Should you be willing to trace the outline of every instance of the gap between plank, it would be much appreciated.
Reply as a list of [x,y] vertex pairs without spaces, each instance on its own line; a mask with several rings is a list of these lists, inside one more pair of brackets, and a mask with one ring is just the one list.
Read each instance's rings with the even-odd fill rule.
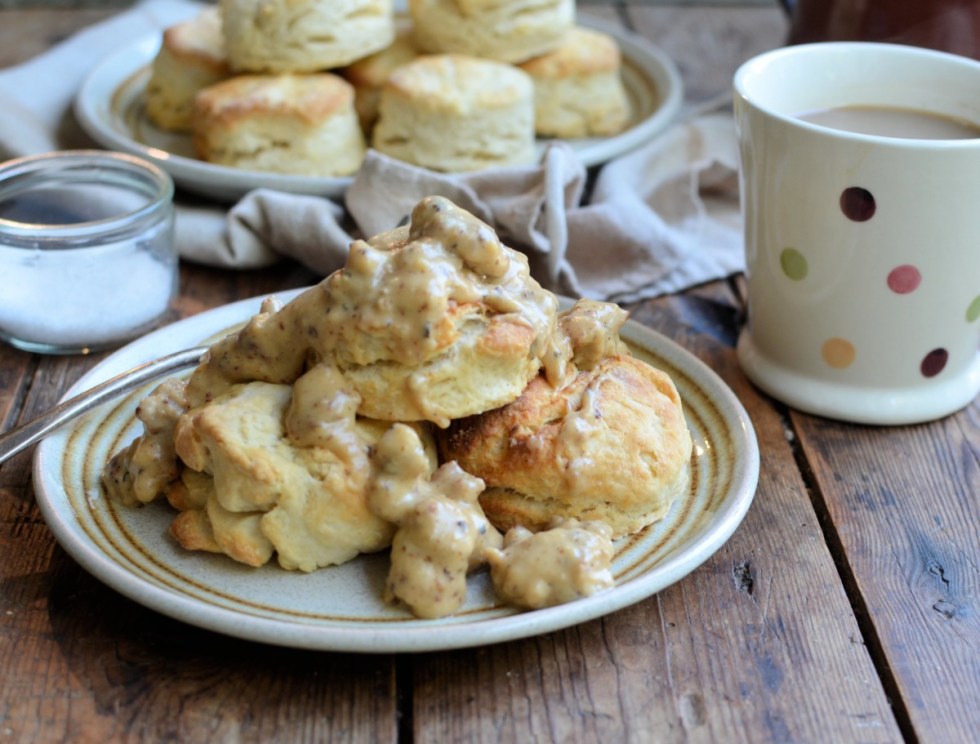
[[800,443],[798,433],[786,406],[774,401],[783,420],[783,426],[789,435],[787,439],[836,570],[843,586],[868,653],[889,703],[898,728],[906,744],[918,744],[919,739],[898,682],[891,669],[881,641],[874,624],[870,619],[870,613],[838,532],[830,516],[830,512],[813,471]]
[[396,712],[397,723],[396,732],[396,741],[400,744],[414,744],[414,661],[410,655],[402,655],[395,658]]

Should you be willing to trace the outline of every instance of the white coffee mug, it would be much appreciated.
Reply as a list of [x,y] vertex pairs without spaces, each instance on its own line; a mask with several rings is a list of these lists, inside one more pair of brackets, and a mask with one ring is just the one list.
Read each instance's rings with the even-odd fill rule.
[[[740,180],[748,281],[748,318],[738,342],[738,358],[747,376],[763,390],[797,409],[837,419],[872,424],[906,424],[936,419],[970,404],[980,386],[980,62],[932,50],[882,43],[830,42],[786,47],[753,58],[740,67],[734,78],[736,128],[740,147]],[[900,136],[861,133],[805,120],[800,115],[840,108],[861,118],[909,114],[975,128],[965,139],[923,139],[918,129]]]

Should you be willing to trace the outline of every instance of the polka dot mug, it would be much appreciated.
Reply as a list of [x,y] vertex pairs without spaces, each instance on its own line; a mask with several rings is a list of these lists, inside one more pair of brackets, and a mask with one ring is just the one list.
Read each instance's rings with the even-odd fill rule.
[[[860,42],[829,42],[785,47],[747,61],[734,75],[735,117],[740,153],[740,178],[748,283],[748,318],[738,342],[738,358],[748,377],[766,392],[800,410],[837,419],[872,424],[907,424],[940,418],[971,403],[980,385],[980,62],[942,52],[901,45]],[[919,122],[945,121],[952,129],[939,133],[920,127]],[[841,112],[844,119],[823,119],[814,112]],[[882,128],[898,116],[904,129]]]

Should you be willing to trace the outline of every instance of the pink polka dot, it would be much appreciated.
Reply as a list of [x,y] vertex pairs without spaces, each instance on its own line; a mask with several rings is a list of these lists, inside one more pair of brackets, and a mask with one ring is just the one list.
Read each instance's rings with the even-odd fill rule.
[[898,294],[907,294],[916,290],[920,284],[922,279],[920,271],[914,266],[910,265],[902,265],[895,268],[888,274],[887,281],[888,287],[894,292]]

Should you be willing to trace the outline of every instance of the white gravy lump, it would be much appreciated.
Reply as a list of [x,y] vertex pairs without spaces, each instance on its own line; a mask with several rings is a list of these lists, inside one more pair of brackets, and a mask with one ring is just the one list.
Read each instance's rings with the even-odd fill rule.
[[182,381],[170,378],[156,387],[152,393],[142,400],[136,410],[136,417],[143,423],[144,433],[110,459],[103,473],[103,482],[109,494],[127,506],[149,503],[164,493],[168,485],[179,478],[180,470],[174,444],[174,431],[178,418],[188,410]]
[[488,522],[477,499],[484,488],[484,481],[466,473],[454,462],[443,464],[428,481],[425,477],[425,456],[418,435],[405,424],[396,424],[383,435],[374,454],[375,477],[369,494],[369,505],[376,515],[398,525],[391,546],[390,568],[386,583],[387,601],[402,600],[418,618],[444,617],[457,611],[466,600],[468,573],[483,564],[487,550],[502,545],[500,533]]
[[533,533],[522,527],[511,528],[505,536],[502,549],[489,549],[486,554],[495,591],[502,600],[522,608],[537,609],[569,602],[614,586],[611,566],[614,550],[611,540],[612,530],[605,522],[570,519],[555,524],[547,530]]
[[619,334],[628,317],[628,313],[616,304],[586,299],[580,299],[569,309],[560,315],[558,322],[560,329],[570,342],[573,350],[573,362],[579,370],[590,370],[597,366],[603,359],[621,354],[630,354]]

